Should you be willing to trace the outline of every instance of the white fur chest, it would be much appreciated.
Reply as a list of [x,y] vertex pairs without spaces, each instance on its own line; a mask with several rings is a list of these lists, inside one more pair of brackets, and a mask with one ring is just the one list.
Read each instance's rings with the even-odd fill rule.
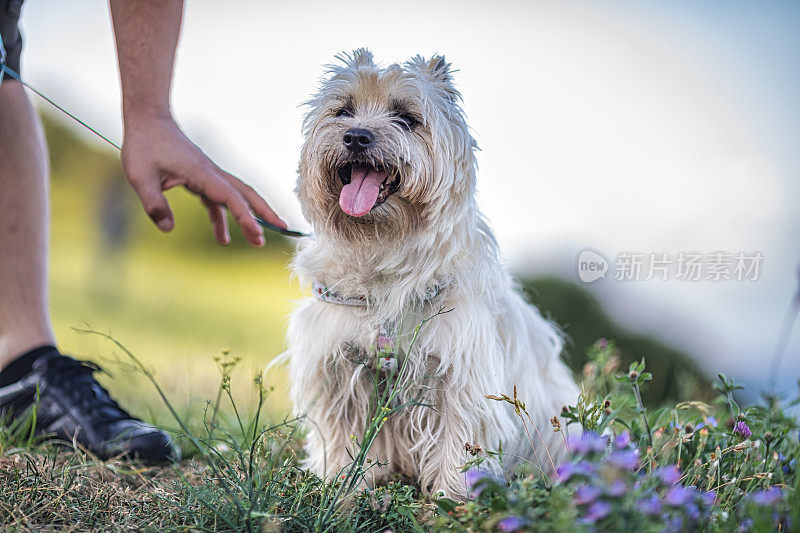
[[294,351],[302,351],[307,358],[312,358],[326,366],[339,363],[343,360],[357,362],[376,355],[376,353],[394,353],[401,355],[410,347],[416,328],[425,318],[424,313],[436,314],[435,304],[429,302],[423,305],[408,306],[394,313],[365,306],[345,305],[309,298],[302,303],[293,316],[288,331],[288,340]]

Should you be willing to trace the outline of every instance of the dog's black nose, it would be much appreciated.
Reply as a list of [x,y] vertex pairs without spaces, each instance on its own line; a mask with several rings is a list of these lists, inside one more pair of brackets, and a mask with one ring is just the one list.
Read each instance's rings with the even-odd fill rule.
[[345,147],[354,152],[357,152],[366,149],[371,144],[374,139],[373,133],[365,129],[355,128],[347,131],[343,137],[343,143]]

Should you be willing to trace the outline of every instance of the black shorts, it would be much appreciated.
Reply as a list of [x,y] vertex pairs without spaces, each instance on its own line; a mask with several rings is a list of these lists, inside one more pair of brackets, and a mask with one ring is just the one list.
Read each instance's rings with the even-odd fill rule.
[[[20,57],[22,49],[22,39],[18,26],[23,0],[0,0],[0,36],[5,53],[5,64],[11,69],[18,73],[20,72]],[[8,80],[10,76],[5,76],[3,80]]]

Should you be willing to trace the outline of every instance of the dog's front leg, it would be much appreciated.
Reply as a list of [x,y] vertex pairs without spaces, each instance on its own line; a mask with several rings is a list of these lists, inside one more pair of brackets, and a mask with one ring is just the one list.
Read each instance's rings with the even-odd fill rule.
[[481,430],[484,425],[474,417],[472,411],[475,401],[464,397],[463,391],[455,390],[447,384],[437,388],[435,401],[430,403],[436,407],[422,406],[412,408],[423,410],[419,413],[426,419],[420,426],[431,429],[418,437],[424,439],[424,444],[415,446],[416,450],[415,454],[419,470],[417,474],[421,489],[432,493],[443,492],[446,497],[463,500],[467,492],[464,475],[462,470],[467,458],[464,446],[468,442],[485,442],[485,436]]
[[347,472],[358,452],[358,441],[361,437],[365,426],[368,414],[366,407],[369,396],[365,390],[344,388],[339,383],[347,383],[337,370],[328,369],[330,380],[326,379],[324,384],[319,391],[319,395],[308,407],[306,412],[309,431],[305,447],[307,454],[304,466],[322,478],[330,480],[341,479]]
[[[386,482],[391,469],[390,465],[393,451],[391,430],[385,427],[373,444],[363,460],[352,473],[353,463],[363,445],[363,427],[352,427],[353,434],[346,436],[333,430],[323,440],[316,428],[308,433],[306,444],[307,457],[304,466],[320,477],[332,481],[346,480],[349,472],[358,479],[356,486],[357,490],[373,488]],[[326,424],[331,431],[333,424]]]
[[346,439],[330,434],[324,437],[320,435],[319,429],[315,428],[308,433],[305,445],[307,455],[303,462],[303,467],[309,470],[321,478],[330,481],[341,479],[351,461],[349,454],[347,453],[348,447],[351,443]]

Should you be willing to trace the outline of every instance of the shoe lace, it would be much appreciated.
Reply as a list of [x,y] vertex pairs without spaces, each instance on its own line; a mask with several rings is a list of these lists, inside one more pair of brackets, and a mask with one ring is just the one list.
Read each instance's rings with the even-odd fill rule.
[[51,360],[46,373],[50,382],[81,408],[83,412],[98,421],[107,422],[133,418],[123,409],[119,405],[99,383],[93,375],[97,372],[102,372],[110,376],[100,365],[90,361],[80,361],[64,355]]

